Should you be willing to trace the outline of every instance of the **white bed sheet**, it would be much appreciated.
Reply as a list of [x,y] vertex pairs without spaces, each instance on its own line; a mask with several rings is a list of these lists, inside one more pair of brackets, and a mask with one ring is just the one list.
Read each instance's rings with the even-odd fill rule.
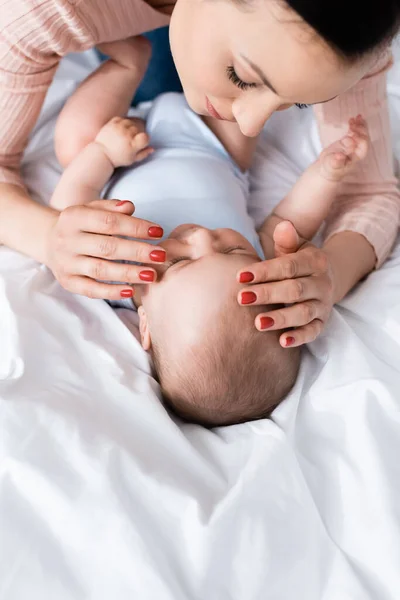
[[[174,422],[160,405],[158,386],[150,376],[147,358],[133,334],[134,324],[127,311],[113,312],[106,303],[68,295],[55,281],[47,269],[7,249],[0,248],[0,534],[0,600],[248,600],[397,600],[400,596],[400,292],[400,251],[399,244],[390,260],[335,309],[325,333],[305,351],[300,377],[288,399],[275,411],[272,419],[213,431]],[[253,209],[259,219],[266,196],[276,202],[318,151],[319,143],[310,112],[274,116],[260,148],[254,175]],[[60,172],[50,147],[55,115],[66,95],[95,62],[91,53],[64,60],[27,154],[25,174],[37,196],[48,197]],[[394,116],[395,150],[400,151],[400,73],[396,66],[390,77],[391,108]]]

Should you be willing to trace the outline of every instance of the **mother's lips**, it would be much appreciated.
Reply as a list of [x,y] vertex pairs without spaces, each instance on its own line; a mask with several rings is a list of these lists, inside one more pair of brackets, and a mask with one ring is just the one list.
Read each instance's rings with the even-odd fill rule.
[[217,119],[220,120],[225,120],[216,110],[208,98],[207,96],[206,98],[206,106],[207,110],[212,117]]

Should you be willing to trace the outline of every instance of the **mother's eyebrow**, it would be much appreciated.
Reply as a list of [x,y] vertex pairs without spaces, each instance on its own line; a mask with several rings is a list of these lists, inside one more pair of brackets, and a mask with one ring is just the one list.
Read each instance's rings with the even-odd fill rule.
[[[280,95],[272,84],[268,79],[261,69],[248,58],[242,54],[240,54],[241,58],[247,63],[260,78],[265,86],[269,88],[273,93],[279,96]],[[329,102],[337,97],[337,95],[327,100],[312,103],[312,105],[325,103]]]
[[247,64],[255,71],[262,81],[264,85],[269,88],[272,92],[279,96],[279,94],[276,90],[275,88],[260,68],[249,59],[245,56],[243,54],[239,54]]

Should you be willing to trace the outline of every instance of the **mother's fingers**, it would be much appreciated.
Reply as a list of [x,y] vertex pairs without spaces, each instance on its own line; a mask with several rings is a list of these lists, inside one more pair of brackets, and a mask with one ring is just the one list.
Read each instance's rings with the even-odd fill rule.
[[72,230],[76,230],[99,234],[103,234],[111,236],[123,236],[141,239],[160,239],[163,235],[163,229],[159,226],[149,221],[130,216],[134,206],[130,208],[129,214],[126,214],[112,210],[99,209],[87,206],[74,206],[64,210],[61,216],[68,227]]
[[299,327],[307,324],[316,319],[324,321],[326,314],[326,308],[323,303],[317,300],[311,300],[306,302],[301,303],[257,315],[255,322],[256,328],[260,331],[268,331]]
[[88,256],[81,256],[74,264],[75,274],[88,277],[97,281],[114,282],[125,282],[129,284],[136,284],[151,283],[157,280],[157,274],[155,270],[148,267],[141,266],[124,263],[120,263],[107,260],[93,258]]
[[82,233],[79,237],[79,245],[75,249],[75,254],[91,257],[101,258],[109,260],[124,260],[143,263],[154,263],[159,264],[165,262],[166,256],[166,252],[163,248],[143,242],[111,236],[103,235],[96,235],[88,233]]
[[281,221],[275,228],[273,235],[275,254],[275,256],[281,256],[297,252],[302,244],[303,243],[300,239],[296,229],[290,221]]
[[323,329],[324,323],[318,319],[315,319],[310,323],[302,327],[283,333],[280,337],[279,341],[281,346],[289,348],[289,347],[293,348],[313,341],[319,336]]
[[325,253],[311,245],[303,248],[296,253],[286,255],[281,257],[252,264],[239,272],[237,278],[239,282],[246,283],[253,285],[262,282],[281,281],[287,279],[292,279],[322,273],[326,271],[328,267],[328,259]]
[[93,299],[112,300],[119,300],[122,298],[132,298],[134,294],[134,290],[125,284],[116,285],[102,282],[98,282],[88,277],[74,275],[67,278],[62,281],[63,287],[72,293],[82,295]]
[[302,302],[309,300],[323,298],[329,291],[329,282],[327,278],[321,277],[311,277],[309,276],[292,279],[286,279],[269,283],[263,283],[247,288],[242,289],[238,294],[238,303],[244,305],[281,304],[290,304]]
[[128,200],[108,199],[98,199],[100,200],[95,200],[86,205],[88,207],[94,209],[107,210],[116,211],[120,213],[128,214],[132,215],[135,210],[135,206],[133,202]]

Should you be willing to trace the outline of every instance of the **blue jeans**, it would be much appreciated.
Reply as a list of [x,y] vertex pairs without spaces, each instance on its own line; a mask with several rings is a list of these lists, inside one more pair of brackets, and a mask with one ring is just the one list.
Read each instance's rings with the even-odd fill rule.
[[[135,96],[132,101],[132,105],[153,99],[164,92],[183,92],[178,75],[173,62],[169,42],[169,27],[164,27],[144,34],[152,43],[152,56],[148,68]],[[104,60],[105,56],[99,53],[100,57]]]

